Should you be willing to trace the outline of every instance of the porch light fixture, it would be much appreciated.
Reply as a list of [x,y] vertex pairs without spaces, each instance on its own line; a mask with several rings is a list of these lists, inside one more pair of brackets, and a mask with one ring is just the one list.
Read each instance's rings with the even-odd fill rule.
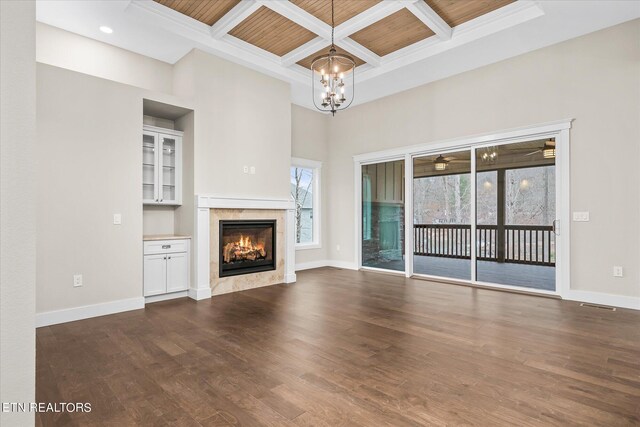
[[[334,2],[332,0],[331,5],[331,17],[332,21],[331,26],[332,31],[331,38],[331,45],[328,54],[322,55],[314,58],[311,65],[312,83],[312,96],[313,102],[316,108],[321,111],[330,111],[334,116],[336,111],[342,110],[348,108],[351,104],[354,97],[355,69],[356,65],[354,60],[351,56],[337,52],[334,43],[334,31],[335,27],[334,18]],[[345,80],[350,83],[351,89],[350,94],[346,91]],[[319,96],[316,92],[316,85],[320,89]],[[317,101],[318,95],[320,98],[320,105]],[[318,86],[316,80],[318,80],[321,86]]]
[[545,144],[542,151],[543,153],[543,157],[546,159],[552,159],[556,157],[556,151],[555,146],[551,146],[550,144],[545,143]]
[[439,156],[438,156],[434,162],[435,170],[438,171],[442,171],[446,170],[446,168],[449,162],[441,155]]

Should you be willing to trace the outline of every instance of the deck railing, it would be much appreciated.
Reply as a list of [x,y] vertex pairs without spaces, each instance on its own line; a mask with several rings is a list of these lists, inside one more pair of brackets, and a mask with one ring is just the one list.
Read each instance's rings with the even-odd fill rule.
[[[477,252],[476,256],[478,260],[551,266],[555,266],[555,236],[552,226],[508,225],[504,226],[502,239],[498,239],[498,227],[494,225],[477,225],[476,230]],[[471,226],[467,224],[414,224],[414,255],[467,259],[471,259]]]

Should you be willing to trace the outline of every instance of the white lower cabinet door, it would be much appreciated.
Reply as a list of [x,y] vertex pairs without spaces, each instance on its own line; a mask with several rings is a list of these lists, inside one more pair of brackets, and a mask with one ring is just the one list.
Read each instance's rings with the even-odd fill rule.
[[173,292],[187,290],[188,288],[188,258],[187,253],[173,253],[167,255],[167,272],[166,276],[167,282],[167,287],[166,292]]
[[167,274],[166,259],[167,255],[162,254],[158,255],[144,255],[144,279],[144,295],[147,296],[162,294],[167,293]]

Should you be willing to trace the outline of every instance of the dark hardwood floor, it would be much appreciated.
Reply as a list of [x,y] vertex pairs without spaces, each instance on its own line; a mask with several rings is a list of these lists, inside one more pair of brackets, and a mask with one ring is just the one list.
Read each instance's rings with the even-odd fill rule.
[[92,402],[91,414],[38,414],[37,425],[264,426],[389,426],[460,425],[496,426],[585,425],[615,426],[640,424],[640,312],[582,307],[573,302],[428,282],[387,275],[325,268],[298,273],[297,284],[273,286],[221,296],[198,302],[185,299],[147,305],[147,309],[37,329],[37,402]]

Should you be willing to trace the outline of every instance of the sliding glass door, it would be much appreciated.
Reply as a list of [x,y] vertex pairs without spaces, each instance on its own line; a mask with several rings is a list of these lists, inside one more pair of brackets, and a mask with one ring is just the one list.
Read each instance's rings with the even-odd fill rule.
[[400,271],[405,271],[405,247],[404,230],[405,208],[404,160],[392,161],[366,165],[362,165],[361,170],[362,186],[361,190],[362,198],[361,213],[362,211],[361,261],[363,267]]
[[555,291],[556,236],[554,227],[556,215],[556,195],[555,140],[537,140],[476,149],[476,198],[477,250],[476,281],[551,291]]
[[414,158],[413,163],[413,269],[415,273],[448,278],[471,280],[471,250],[472,246],[471,231],[472,196],[471,179],[471,152],[467,150]]
[[421,275],[549,291],[555,291],[556,243],[556,200],[555,139],[545,139],[491,146],[473,147],[453,152],[438,152],[413,158],[412,203],[413,230],[412,234],[412,272]]

